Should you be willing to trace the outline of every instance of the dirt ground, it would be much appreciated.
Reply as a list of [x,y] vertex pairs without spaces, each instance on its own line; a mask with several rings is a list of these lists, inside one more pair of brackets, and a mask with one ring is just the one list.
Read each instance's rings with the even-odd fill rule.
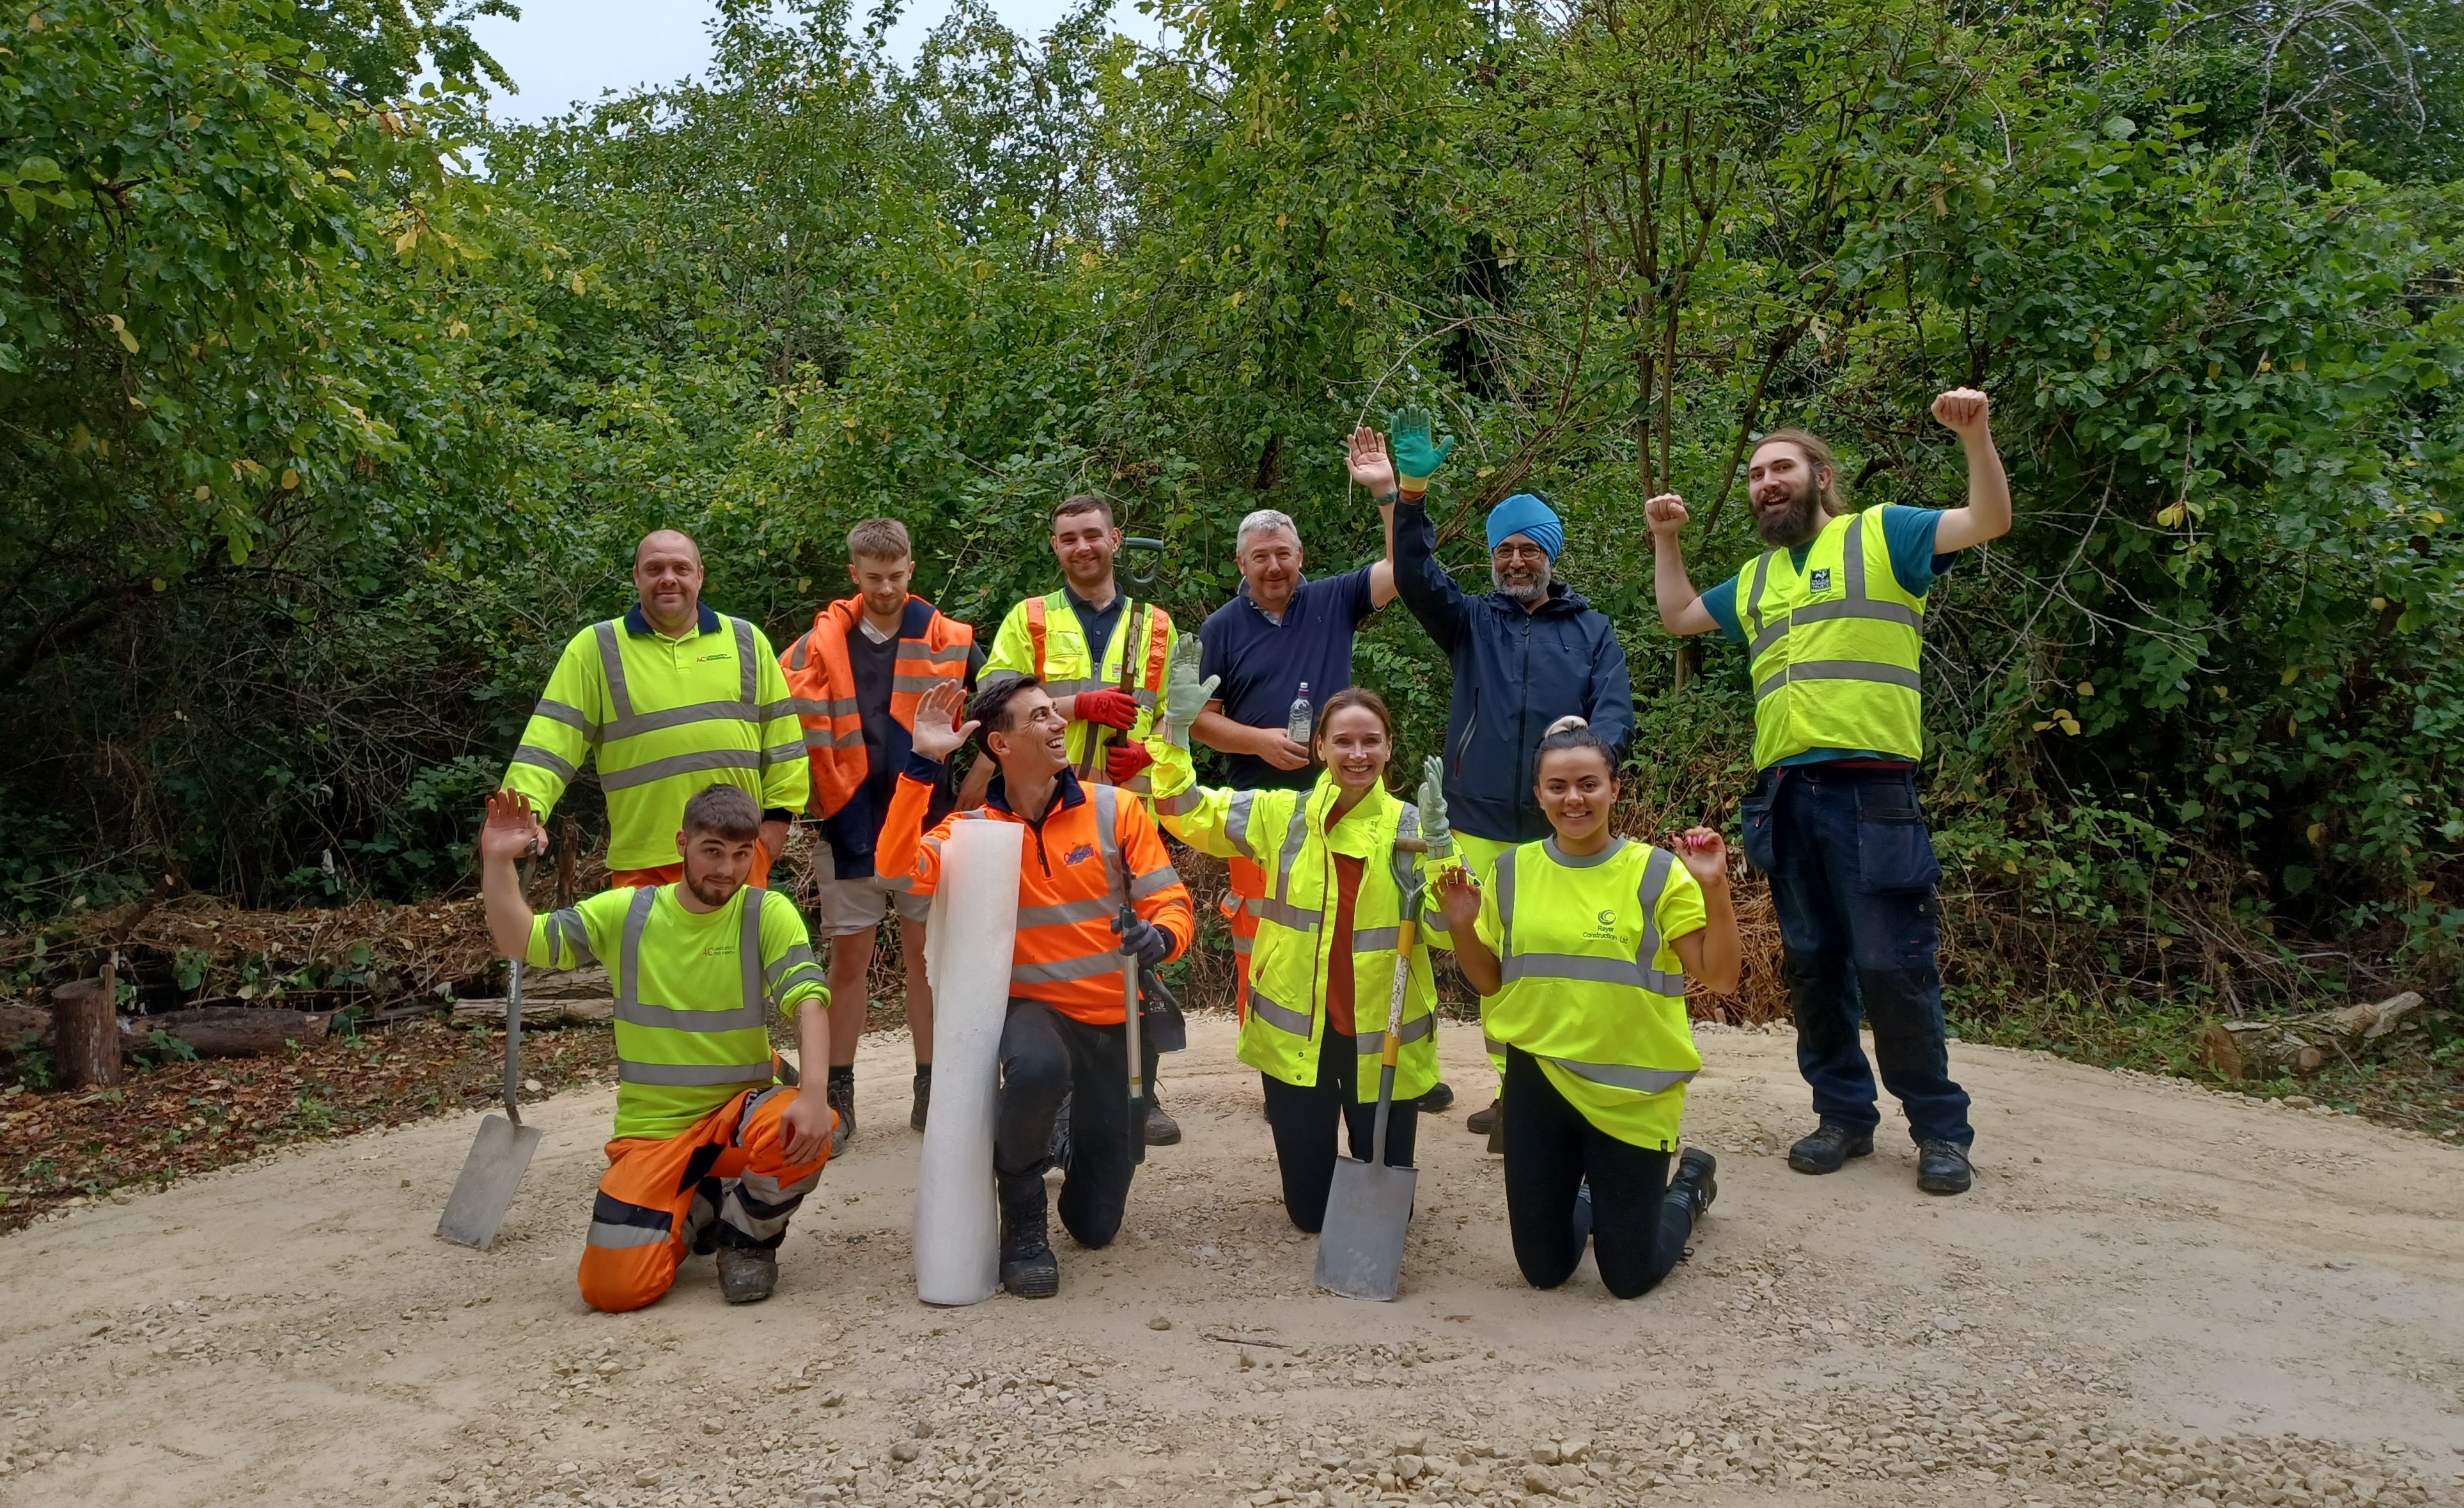
[[[907,1234],[919,1138],[906,1129],[905,1042],[868,1038],[857,1139],[795,1222],[772,1302],[728,1309],[703,1258],[662,1303],[632,1317],[591,1314],[572,1284],[613,1091],[583,1089],[537,1107],[549,1134],[493,1254],[445,1245],[430,1233],[475,1122],[456,1116],[293,1151],[156,1193],[74,1211],[0,1240],[0,1503],[49,1504],[1049,1504],[1688,1501],[1712,1504],[2455,1503],[2464,1490],[2464,1151],[2326,1112],[2308,1113],[2028,1054],[1955,1045],[1954,1063],[1978,1102],[1978,1186],[1951,1201],[1919,1194],[1903,1122],[1887,1120],[1878,1155],[1826,1180],[1791,1174],[1780,1154],[1808,1120],[1786,1036],[1709,1030],[1686,1134],[1720,1155],[1720,1195],[1686,1262],[1652,1296],[1617,1303],[1588,1269],[1553,1294],[1522,1285],[1504,1231],[1499,1165],[1451,1113],[1423,1128],[1421,1191],[1401,1302],[1361,1305],[1311,1291],[1312,1248],[1283,1218],[1254,1076],[1232,1059],[1229,1021],[1201,1018],[1163,1083],[1187,1140],[1149,1157],[1121,1244],[1098,1254],[1063,1243],[1061,1297],[932,1310],[914,1299]],[[1476,1031],[1449,1025],[1442,1049],[1456,1085],[1483,1082]]]

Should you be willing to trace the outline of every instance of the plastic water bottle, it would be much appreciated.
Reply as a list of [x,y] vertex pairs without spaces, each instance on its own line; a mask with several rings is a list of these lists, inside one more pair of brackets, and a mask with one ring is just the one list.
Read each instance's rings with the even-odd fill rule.
[[1307,746],[1309,743],[1314,713],[1309,698],[1309,684],[1304,680],[1300,685],[1298,694],[1291,704],[1287,720],[1287,734],[1291,742]]

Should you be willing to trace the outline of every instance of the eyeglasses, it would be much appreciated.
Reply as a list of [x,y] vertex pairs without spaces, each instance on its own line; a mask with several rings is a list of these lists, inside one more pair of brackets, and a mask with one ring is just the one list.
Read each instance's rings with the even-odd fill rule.
[[1517,544],[1508,543],[1498,546],[1492,552],[1492,559],[1500,563],[1536,563],[1547,560],[1547,550],[1536,544]]

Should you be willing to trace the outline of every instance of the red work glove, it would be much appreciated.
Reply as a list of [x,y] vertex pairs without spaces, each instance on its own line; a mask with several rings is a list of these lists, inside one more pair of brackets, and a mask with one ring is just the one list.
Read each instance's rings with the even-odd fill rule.
[[1138,709],[1135,699],[1128,693],[1109,687],[1076,693],[1072,713],[1075,719],[1125,730],[1133,726]]
[[1107,769],[1111,783],[1117,786],[1124,784],[1155,763],[1153,755],[1143,744],[1132,744],[1111,749],[1107,756]]

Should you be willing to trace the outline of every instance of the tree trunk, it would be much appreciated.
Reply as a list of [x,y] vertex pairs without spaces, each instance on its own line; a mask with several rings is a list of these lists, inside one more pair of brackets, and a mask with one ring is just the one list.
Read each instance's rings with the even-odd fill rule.
[[117,1085],[122,1081],[120,1034],[115,1016],[116,970],[107,963],[98,978],[77,981],[54,990],[55,1054],[60,1079],[69,1089]]
[[135,1018],[135,1030],[121,1039],[130,1052],[149,1048],[154,1032],[161,1031],[186,1044],[200,1057],[239,1057],[279,1055],[290,1042],[311,1040],[327,1035],[330,1018],[328,1014],[274,1008],[220,1006],[187,1009]]

